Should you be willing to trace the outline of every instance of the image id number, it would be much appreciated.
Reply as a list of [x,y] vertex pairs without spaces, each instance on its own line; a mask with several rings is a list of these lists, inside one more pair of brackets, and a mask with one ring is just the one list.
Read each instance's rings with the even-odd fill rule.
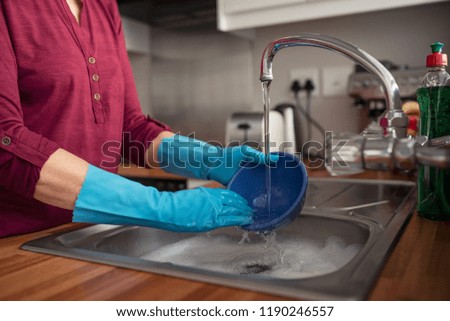
[[286,306],[280,307],[282,306],[276,306],[274,307],[271,306],[267,307],[260,307],[260,316],[264,317],[266,316],[270,317],[277,316],[295,316],[306,317],[331,316],[334,306],[311,306],[313,307],[307,306],[308,307],[302,306],[298,307],[290,306],[291,307]]

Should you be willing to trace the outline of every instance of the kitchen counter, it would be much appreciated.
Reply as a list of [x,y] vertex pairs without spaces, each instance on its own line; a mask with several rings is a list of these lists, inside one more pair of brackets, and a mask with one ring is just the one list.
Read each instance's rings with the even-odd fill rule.
[[[20,245],[30,240],[59,232],[79,228],[85,225],[72,223],[51,229],[25,235],[0,239],[0,300],[289,300],[289,298],[172,277],[72,259],[25,251],[20,249]],[[434,222],[423,219],[414,213],[399,241],[385,265],[379,278],[369,296],[369,300],[450,300],[450,225],[442,222]],[[121,173],[130,176],[157,176],[164,179],[164,172],[132,168],[122,169]],[[384,179],[404,177],[381,173],[365,173],[355,177],[361,178]],[[311,171],[309,176],[328,176],[325,171]]]

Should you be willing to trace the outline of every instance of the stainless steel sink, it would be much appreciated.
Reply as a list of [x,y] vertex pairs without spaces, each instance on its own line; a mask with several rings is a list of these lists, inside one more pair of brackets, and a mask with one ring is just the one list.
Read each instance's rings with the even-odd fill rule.
[[254,234],[250,235],[251,242],[246,242],[242,231],[235,228],[226,228],[203,234],[175,233],[149,228],[126,226],[96,225],[63,234],[53,235],[28,242],[21,247],[26,250],[58,255],[129,268],[275,294],[293,298],[335,300],[350,299],[365,299],[414,209],[415,201],[415,184],[410,182],[373,180],[317,179],[312,178],[309,184],[305,207],[298,219],[288,226],[276,231],[276,243]]

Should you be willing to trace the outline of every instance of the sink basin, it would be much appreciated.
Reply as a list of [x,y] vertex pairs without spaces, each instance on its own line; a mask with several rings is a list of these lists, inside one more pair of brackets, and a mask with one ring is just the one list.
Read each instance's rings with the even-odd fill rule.
[[129,268],[280,295],[293,298],[329,300],[356,300],[365,299],[414,209],[415,201],[415,183],[395,181],[340,179],[313,179],[309,183],[305,206],[302,212],[294,222],[269,235],[246,233],[236,228],[225,228],[206,233],[176,233],[149,228],[130,226],[96,225],[74,231],[49,236],[28,242],[21,247],[26,250],[58,255]]

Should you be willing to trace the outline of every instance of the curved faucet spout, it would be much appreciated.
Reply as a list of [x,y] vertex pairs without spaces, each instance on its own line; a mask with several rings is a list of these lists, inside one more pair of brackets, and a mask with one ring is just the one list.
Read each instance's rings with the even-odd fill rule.
[[364,67],[378,79],[382,85],[385,94],[387,110],[380,121],[386,132],[387,136],[396,138],[406,136],[406,130],[408,123],[408,119],[401,109],[401,102],[398,85],[389,71],[376,59],[361,49],[353,45],[336,38],[324,35],[311,33],[303,33],[296,36],[283,37],[273,41],[264,49],[261,62],[260,77],[261,82],[270,82],[273,78],[272,68],[273,60],[277,52],[284,48],[296,46],[309,46],[322,48],[339,53],[358,63]]

